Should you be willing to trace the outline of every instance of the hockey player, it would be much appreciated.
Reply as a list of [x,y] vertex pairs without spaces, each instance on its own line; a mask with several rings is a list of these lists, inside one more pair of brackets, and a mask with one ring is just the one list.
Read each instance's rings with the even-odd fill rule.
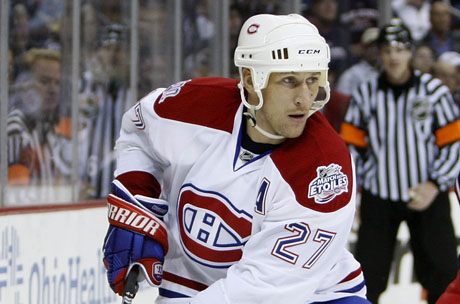
[[112,192],[108,197],[110,226],[104,244],[104,262],[108,271],[108,280],[115,293],[122,294],[127,273],[135,266],[141,269],[138,280],[145,278],[150,285],[159,287],[158,303],[370,303],[365,299],[366,289],[360,265],[346,249],[355,210],[355,173],[351,156],[341,139],[318,111],[329,99],[327,73],[330,55],[328,46],[313,25],[300,15],[277,16],[264,14],[250,17],[242,27],[234,59],[240,73],[240,81],[221,78],[205,78],[183,81],[164,89],[157,89],[141,100],[123,116],[121,135],[116,144],[118,156]]

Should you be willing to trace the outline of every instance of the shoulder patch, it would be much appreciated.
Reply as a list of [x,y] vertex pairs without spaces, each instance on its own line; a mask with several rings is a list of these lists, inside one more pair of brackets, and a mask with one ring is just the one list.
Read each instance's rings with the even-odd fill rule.
[[339,165],[333,163],[327,166],[320,166],[316,168],[317,176],[314,180],[310,182],[308,189],[308,198],[314,198],[314,201],[319,204],[323,204],[327,203],[331,201],[337,196],[344,192],[348,192],[348,177],[341,172],[342,167]]
[[134,107],[134,111],[136,116],[136,119],[132,121],[136,127],[137,128],[141,130],[144,130],[145,128],[145,124],[142,112],[142,108],[139,101],[138,101]]
[[169,97],[173,97],[177,96],[180,92],[182,87],[188,82],[192,80],[184,80],[186,81],[181,81],[168,87],[166,90],[164,90],[158,102],[158,104],[161,104],[165,99]]
[[154,110],[160,117],[183,122],[200,125],[221,130],[228,132],[232,132],[235,115],[241,103],[237,80],[217,77],[206,77],[183,81],[175,84],[166,89],[157,99],[154,105]]
[[352,195],[353,179],[353,172],[350,154],[344,142],[328,123],[321,113],[316,113],[309,118],[303,134],[299,138],[287,140],[283,145],[276,149],[270,156],[284,179],[290,186],[294,192],[298,203],[307,208],[321,212],[333,212],[340,209],[349,203]]

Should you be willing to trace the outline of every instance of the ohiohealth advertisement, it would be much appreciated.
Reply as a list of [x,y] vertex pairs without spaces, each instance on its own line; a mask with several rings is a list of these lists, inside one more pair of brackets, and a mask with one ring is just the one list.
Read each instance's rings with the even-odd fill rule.
[[[102,245],[107,226],[106,207],[73,210],[5,215],[0,214],[0,304],[96,304],[121,303],[121,297],[113,293],[108,284],[102,259]],[[156,296],[154,289],[140,284],[142,288],[133,303],[153,303]]]
[[[102,259],[102,245],[107,226],[106,208],[101,204],[96,207],[69,210],[38,212],[23,212],[15,214],[0,213],[0,304],[98,304],[121,303],[121,297],[113,293],[108,284]],[[412,266],[413,259],[409,247],[407,226],[402,225],[398,237],[398,242],[388,288],[381,298],[381,304],[424,304],[422,287],[415,281]],[[151,288],[144,281],[132,304],[153,304],[158,292],[157,288]],[[452,196],[452,217],[458,233],[460,221],[460,208],[455,198]],[[352,234],[350,241],[351,246],[356,236]]]

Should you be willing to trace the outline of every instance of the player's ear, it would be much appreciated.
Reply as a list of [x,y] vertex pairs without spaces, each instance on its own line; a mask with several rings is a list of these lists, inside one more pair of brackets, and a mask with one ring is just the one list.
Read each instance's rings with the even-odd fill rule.
[[254,88],[253,84],[252,75],[250,70],[246,68],[243,68],[242,71],[244,88],[249,92],[247,93],[254,93]]

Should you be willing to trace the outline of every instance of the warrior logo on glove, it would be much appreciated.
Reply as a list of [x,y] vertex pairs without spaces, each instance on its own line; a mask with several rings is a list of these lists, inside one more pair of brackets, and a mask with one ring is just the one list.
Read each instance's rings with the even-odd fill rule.
[[167,230],[161,218],[167,211],[167,203],[162,200],[140,195],[133,195],[120,181],[116,180],[112,183],[112,193],[108,197],[108,218],[110,225],[104,244],[104,263],[111,288],[117,293],[122,295],[125,283],[125,278],[133,266],[138,265],[144,277],[151,286],[157,286],[162,282],[164,255],[168,252]]
[[134,205],[124,201],[114,195],[110,194],[107,199],[109,203],[108,204],[108,217],[111,224],[133,230],[143,234],[147,233],[154,236],[157,231],[160,227],[158,219],[152,215],[145,215],[145,211]]

